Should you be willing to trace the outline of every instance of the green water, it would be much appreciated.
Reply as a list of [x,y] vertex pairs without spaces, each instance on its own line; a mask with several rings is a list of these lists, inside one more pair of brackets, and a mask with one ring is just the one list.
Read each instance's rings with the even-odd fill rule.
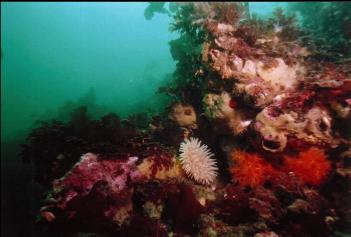
[[[164,83],[175,68],[175,63],[170,54],[168,42],[173,39],[177,38],[177,33],[172,33],[168,30],[171,19],[167,15],[157,14],[149,21],[144,18],[144,11],[149,3],[1,3],[1,46],[2,50],[1,69],[1,135],[3,141],[20,134],[26,133],[36,120],[54,117],[59,118],[65,118],[69,112],[60,108],[69,102],[89,105],[91,114],[97,116],[113,111],[124,117],[131,113],[147,111],[158,111],[164,104],[166,100],[162,95],[155,93],[158,87]],[[251,3],[251,11],[259,13],[264,16],[268,14],[277,6],[285,6],[285,3]]]
[[106,108],[101,112],[115,111],[122,116],[137,111],[159,107],[158,103],[159,97],[154,93],[167,73],[171,73],[174,69],[174,63],[169,52],[168,43],[175,36],[167,31],[170,20],[166,15],[157,15],[153,21],[145,21],[143,12],[148,3],[78,3],[1,3],[1,43],[2,51],[1,74],[2,102],[1,106],[2,122],[2,140],[30,127],[35,120],[53,116],[60,117],[56,110],[69,100],[74,101],[83,96],[93,87],[96,99],[90,99],[90,104],[95,103]]

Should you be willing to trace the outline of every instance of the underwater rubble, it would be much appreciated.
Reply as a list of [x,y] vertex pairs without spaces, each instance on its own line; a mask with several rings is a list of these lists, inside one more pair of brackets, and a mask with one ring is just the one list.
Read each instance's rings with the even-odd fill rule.
[[[36,222],[52,236],[88,236],[163,237],[171,236],[234,237],[346,236],[351,233],[351,64],[322,59],[318,50],[299,37],[307,33],[299,27],[294,16],[285,14],[282,9],[277,9],[271,18],[264,20],[248,15],[244,4],[236,3],[213,2],[209,3],[180,3],[167,12],[173,17],[172,30],[180,33],[179,38],[170,42],[170,50],[177,65],[172,81],[159,90],[173,97],[172,103],[161,114],[149,116],[144,114],[135,115],[123,120],[113,113],[93,121],[86,114],[86,108],[79,108],[68,122],[48,121],[32,131],[22,149],[23,160],[34,163],[36,170],[36,180],[48,189]],[[165,12],[164,4],[158,4],[155,12]],[[153,14],[150,6],[146,15],[151,18]]]

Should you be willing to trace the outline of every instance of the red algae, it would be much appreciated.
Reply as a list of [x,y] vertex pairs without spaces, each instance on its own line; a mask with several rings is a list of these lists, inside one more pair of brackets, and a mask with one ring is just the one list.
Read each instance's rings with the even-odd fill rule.
[[278,223],[279,218],[282,216],[283,212],[281,205],[279,201],[272,191],[264,188],[261,186],[254,190],[254,195],[251,195],[253,196],[249,198],[249,204],[252,209],[255,210],[260,217],[267,220],[267,221],[275,223]]
[[195,227],[197,222],[200,215],[204,210],[204,207],[200,204],[196,198],[191,186],[183,184],[179,185],[180,192],[170,197],[166,205],[167,212],[169,217],[171,217],[174,222],[174,226],[175,231],[187,234],[193,234],[197,231]]
[[250,193],[240,186],[228,185],[225,190],[224,198],[220,205],[220,212],[219,217],[227,223],[234,225],[240,222],[244,222],[250,220],[255,212],[249,208],[249,201]]
[[166,225],[161,222],[158,220],[151,219],[140,215],[134,215],[129,224],[124,226],[123,227],[118,236],[131,237],[139,237],[143,236],[152,237],[168,237]]
[[162,169],[169,170],[173,164],[172,159],[170,158],[172,158],[171,154],[167,153],[163,153],[165,154],[160,154],[156,156],[153,156],[150,158],[152,162],[151,171],[152,172],[151,176],[154,177],[156,176],[157,172],[161,171]]

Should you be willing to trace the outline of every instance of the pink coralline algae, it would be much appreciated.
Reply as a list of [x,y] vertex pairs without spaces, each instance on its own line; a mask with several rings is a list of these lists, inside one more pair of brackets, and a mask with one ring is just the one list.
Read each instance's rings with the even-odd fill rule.
[[74,223],[84,224],[92,225],[89,227],[94,228],[94,224],[89,221],[95,222],[100,219],[102,223],[109,221],[120,226],[133,210],[132,198],[133,190],[130,185],[139,180],[140,175],[136,168],[135,164],[138,159],[137,157],[131,157],[126,160],[102,160],[96,154],[88,153],[81,157],[81,159],[63,178],[53,181],[53,192],[47,200],[47,204],[41,209],[42,217],[50,222],[61,221],[56,219],[62,218]]

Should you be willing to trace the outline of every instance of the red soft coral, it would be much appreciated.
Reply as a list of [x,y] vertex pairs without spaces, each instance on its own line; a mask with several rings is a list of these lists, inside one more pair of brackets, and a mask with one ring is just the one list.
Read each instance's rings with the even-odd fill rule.
[[303,184],[308,184],[318,186],[325,180],[328,174],[331,169],[331,165],[323,151],[313,147],[299,153],[298,156],[285,156],[283,167],[275,168],[263,158],[257,154],[237,150],[233,152],[232,157],[235,163],[231,168],[230,171],[234,179],[239,182],[240,185],[254,187],[264,184],[265,181],[269,181],[275,183],[279,182],[275,177],[283,173],[287,174],[291,172],[299,178]]
[[234,179],[239,182],[240,185],[254,187],[263,184],[269,177],[274,176],[275,171],[274,168],[261,157],[253,153],[249,153],[242,151],[237,150],[232,153],[232,158],[235,162],[235,164],[230,170],[231,173]]
[[310,148],[307,150],[299,153],[298,157],[288,156],[285,157],[285,162],[284,169],[288,172],[292,172],[300,178],[304,183],[318,186],[320,184],[324,181],[328,174],[331,168],[331,165],[327,158],[325,154],[322,150],[315,148]]

